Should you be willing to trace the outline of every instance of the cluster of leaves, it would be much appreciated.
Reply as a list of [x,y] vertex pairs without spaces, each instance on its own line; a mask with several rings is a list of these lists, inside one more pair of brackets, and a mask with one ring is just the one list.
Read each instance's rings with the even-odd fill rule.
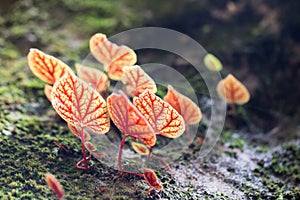
[[[137,57],[134,51],[126,46],[119,46],[109,41],[104,34],[98,33],[90,37],[90,49],[92,54],[103,66],[105,72],[90,67],[76,64],[77,75],[73,72],[71,68],[60,60],[37,49],[30,49],[28,56],[28,62],[31,70],[37,77],[50,85],[45,85],[44,90],[47,97],[51,102],[53,107],[60,117],[66,121],[72,133],[77,137],[81,139],[83,159],[76,164],[77,169],[88,170],[88,161],[89,157],[86,156],[86,148],[93,154],[96,147],[90,142],[87,141],[91,139],[90,131],[100,134],[104,134],[110,131],[110,119],[123,135],[119,148],[118,165],[120,171],[129,173],[144,177],[150,186],[149,193],[153,187],[160,190],[163,188],[152,169],[143,169],[143,174],[140,174],[123,170],[121,159],[122,159],[122,151],[126,138],[129,137],[136,141],[141,141],[144,145],[138,143],[140,148],[132,148],[135,149],[144,149],[142,155],[146,152],[150,161],[152,148],[156,145],[157,135],[161,135],[170,138],[178,138],[186,131],[188,137],[188,125],[199,123],[202,117],[201,111],[199,107],[187,97],[176,91],[173,87],[169,85],[167,95],[162,99],[156,95],[157,89],[155,82],[149,75],[144,72],[140,66],[134,65],[137,61]],[[122,80],[126,90],[115,93],[108,94],[110,82],[110,80]],[[137,150],[138,153],[142,151]]]
[[[228,74],[224,79],[219,82],[216,89],[219,96],[228,102],[231,106],[231,113],[234,114],[234,104],[239,104],[241,105],[246,103],[250,100],[250,96],[249,92],[245,86],[236,78],[231,74]],[[207,54],[204,58],[203,62],[208,69],[212,71],[221,71],[223,67],[222,63],[220,61],[217,57],[212,54]]]

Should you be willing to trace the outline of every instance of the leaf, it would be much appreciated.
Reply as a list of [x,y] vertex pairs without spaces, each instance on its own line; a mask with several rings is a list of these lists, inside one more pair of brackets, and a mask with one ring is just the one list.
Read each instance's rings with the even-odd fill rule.
[[212,71],[221,71],[223,67],[221,62],[217,57],[212,54],[207,54],[204,58],[204,63],[207,68]]
[[41,51],[37,49],[31,48],[29,52],[27,57],[28,59],[28,63],[31,70],[38,78],[49,84],[53,84],[60,78],[68,71],[72,71],[67,65],[58,59]]
[[92,143],[88,141],[89,142],[85,142],[85,145],[88,151],[92,152],[97,151],[97,147]]
[[157,177],[154,171],[150,169],[146,168],[143,169],[143,174],[145,179],[150,186],[155,188],[159,190],[163,190],[163,187],[161,183],[159,182]]
[[108,89],[109,85],[109,80],[106,74],[97,69],[85,66],[78,64],[75,65],[78,77],[85,81],[85,82],[89,84],[94,88],[100,93],[105,91]]
[[195,124],[199,122],[202,118],[202,114],[200,109],[191,99],[176,91],[172,86],[168,85],[168,90],[167,94],[164,98],[165,101],[169,103],[172,107],[176,109],[180,115],[182,115],[186,124]]
[[140,95],[143,91],[147,89],[154,93],[156,93],[157,89],[155,82],[153,81],[149,75],[144,72],[140,66],[136,65],[134,66],[128,66],[123,68],[124,74],[122,81],[125,86],[128,93],[132,96],[136,96]]
[[146,90],[138,97],[134,97],[133,103],[142,114],[147,120],[154,130],[156,134],[160,134],[166,137],[171,138],[177,138],[183,133],[185,129],[185,125],[184,120],[180,114],[168,103],[164,101],[148,90]]
[[45,176],[45,180],[49,188],[54,192],[58,199],[63,199],[65,195],[65,193],[62,187],[59,182],[55,177],[55,176],[50,173],[46,173]]
[[104,68],[110,78],[114,80],[120,80],[122,77],[124,73],[122,69],[125,66],[130,66],[134,65],[137,61],[137,59],[136,55],[134,51],[128,47],[123,45],[119,46],[109,41],[106,37],[106,35],[99,33],[97,33],[90,38],[90,50],[93,55],[98,61],[104,65]]
[[52,89],[53,87],[49,85],[46,84],[44,87],[44,92],[48,100],[51,102],[51,95]]
[[250,95],[246,87],[231,74],[228,74],[228,76],[219,82],[217,86],[217,92],[221,98],[225,99],[228,103],[244,104],[248,102],[250,98]]
[[154,146],[156,140],[156,136],[152,128],[145,118],[129,100],[124,93],[120,91],[120,94],[113,93],[109,96],[107,100],[108,104],[108,110],[111,118],[114,123],[121,132],[125,135],[133,137],[133,138],[141,140],[145,145],[150,146]]
[[131,145],[135,152],[136,152],[141,155],[148,155],[150,151],[148,150],[150,149],[146,148],[148,147],[140,143],[135,142],[131,142]]
[[110,126],[110,122],[105,100],[101,97],[97,91],[71,73],[67,73],[63,77],[54,84],[51,95],[52,104],[57,113],[68,123],[72,126],[79,128],[87,128],[99,134],[103,134],[109,131]]
[[[81,139],[80,133],[80,129],[78,128],[75,127],[77,126],[74,126],[69,123],[68,122],[68,127],[69,129],[77,138]],[[91,138],[90,134],[86,131],[84,130],[85,137],[83,138],[86,140],[91,140]]]

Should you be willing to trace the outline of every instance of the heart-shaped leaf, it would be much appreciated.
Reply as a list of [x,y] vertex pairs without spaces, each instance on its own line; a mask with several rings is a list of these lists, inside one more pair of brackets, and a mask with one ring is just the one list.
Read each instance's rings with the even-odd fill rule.
[[128,66],[123,68],[124,74],[122,81],[125,86],[128,93],[132,96],[136,96],[140,95],[143,91],[147,89],[156,94],[157,88],[155,83],[149,75],[144,72],[140,66],[136,65],[134,66]]
[[131,145],[135,152],[136,152],[141,155],[148,155],[150,151],[149,151],[148,147],[143,144],[135,142],[131,142]]
[[27,57],[28,59],[28,63],[31,70],[38,78],[44,81],[49,84],[53,84],[67,72],[72,70],[64,63],[58,59],[41,51],[37,49],[31,48],[29,52]]
[[134,97],[133,103],[142,114],[147,120],[154,130],[156,134],[160,134],[166,137],[171,138],[177,138],[183,133],[185,129],[185,125],[184,120],[180,114],[168,103],[164,101],[148,90],[146,90],[138,97]]
[[221,62],[217,57],[212,54],[207,54],[204,58],[204,63],[207,68],[212,71],[221,71],[223,67]]
[[221,97],[227,101],[229,103],[234,104],[232,103],[240,104],[244,104],[248,102],[250,98],[250,95],[246,87],[231,74],[228,74],[228,76],[219,82],[217,86],[217,91],[220,97]]
[[104,65],[105,72],[106,70],[107,72],[109,77],[114,80],[120,80],[122,77],[124,73],[122,69],[125,66],[131,66],[135,64],[137,60],[137,59],[136,55],[134,51],[128,47],[123,45],[119,46],[111,42],[107,39],[106,35],[100,33],[96,33],[98,34],[93,35],[90,40],[90,50],[93,55],[98,61]]
[[66,122],[75,127],[83,128],[87,128],[97,133],[102,134],[107,133],[110,127],[110,122],[105,100],[101,97],[97,91],[91,87],[86,83],[78,78],[72,73],[68,72],[60,79],[54,84],[51,95],[52,103],[53,106],[56,111]]
[[168,90],[167,94],[164,98],[165,101],[169,103],[172,107],[176,109],[180,115],[182,115],[186,124],[195,124],[199,122],[202,118],[202,114],[200,109],[191,99],[176,91],[172,86],[168,85]]
[[134,138],[142,141],[145,145],[150,146],[154,146],[156,140],[156,136],[152,128],[145,118],[129,100],[124,93],[120,91],[120,94],[114,93],[109,96],[107,100],[109,113],[112,120],[119,130],[126,136],[130,136]]
[[85,66],[78,64],[75,65],[78,77],[88,83],[100,93],[106,91],[109,86],[109,80],[106,74],[97,69]]

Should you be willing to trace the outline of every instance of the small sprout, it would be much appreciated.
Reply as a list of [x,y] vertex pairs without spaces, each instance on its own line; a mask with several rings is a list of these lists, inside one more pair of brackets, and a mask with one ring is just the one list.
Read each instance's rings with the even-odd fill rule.
[[149,187],[148,191],[148,195],[150,196],[151,190],[154,188],[159,190],[163,190],[163,186],[162,185],[159,181],[154,171],[148,168],[144,168],[143,171],[144,179],[146,180],[150,187]]
[[190,124],[194,124],[199,123],[202,118],[202,113],[199,107],[189,98],[176,91],[172,86],[168,85],[168,90],[167,94],[164,98],[165,101],[169,103],[172,107],[176,109],[180,115],[182,115],[183,118],[185,122],[185,128],[188,139],[191,143],[190,133],[189,135],[188,125]]
[[57,179],[50,173],[46,173],[45,176],[45,180],[49,188],[52,190],[59,200],[60,200],[64,199],[65,193],[62,187]]
[[53,87],[49,85],[46,84],[44,87],[44,92],[48,100],[51,102],[51,95],[52,89]]
[[31,70],[38,78],[49,84],[53,84],[60,78],[68,71],[73,71],[69,68],[70,67],[58,59],[41,51],[37,49],[31,48],[29,52],[27,57],[28,59],[28,63]]
[[204,58],[204,63],[207,68],[212,71],[221,71],[223,66],[222,65],[221,61],[215,56],[212,54],[207,54]]
[[144,72],[140,66],[136,65],[134,66],[128,66],[123,68],[124,74],[122,81],[126,88],[126,90],[129,94],[131,96],[138,96],[144,91],[147,89],[156,94],[157,88],[155,83],[149,75]]
[[155,145],[156,140],[156,136],[152,128],[147,120],[129,100],[127,96],[122,92],[120,90],[120,94],[112,93],[107,99],[107,105],[110,116],[112,120],[118,129],[123,133],[123,137],[120,145],[118,159],[118,163],[119,169],[122,173],[124,171],[121,162],[122,155],[122,151],[125,141],[126,137],[131,136],[134,140],[138,139],[143,142],[146,146],[151,147]]
[[148,147],[143,144],[135,142],[131,142],[131,145],[135,152],[136,152],[141,155],[147,155],[149,154],[149,150]]
[[97,69],[85,66],[78,64],[75,65],[78,77],[84,81],[89,84],[94,88],[101,94],[106,92],[109,86],[109,80],[106,74],[101,71]]
[[[110,124],[109,117],[105,101],[96,90],[91,87],[86,83],[78,78],[72,73],[68,72],[60,79],[54,84],[51,95],[52,105],[58,114],[72,127],[76,127],[76,128],[81,139],[83,159],[77,163],[76,167],[79,169],[88,170],[88,166],[86,154],[85,149],[85,133],[84,128],[88,129],[99,134],[105,134],[110,129]],[[80,164],[84,161],[85,167],[81,167]]]
[[241,105],[247,103],[250,99],[250,95],[246,87],[238,80],[231,74],[228,74],[228,76],[219,82],[217,86],[217,92],[219,96],[227,101],[231,106],[231,112],[234,113],[234,104],[239,104]]
[[128,47],[123,45],[119,46],[109,41],[105,35],[101,33],[97,33],[90,38],[90,50],[93,55],[98,61],[104,65],[104,69],[108,74],[109,78],[113,79],[114,80],[120,80],[123,76],[124,73],[122,69],[125,66],[130,66],[134,65],[137,61],[137,57],[134,51]]

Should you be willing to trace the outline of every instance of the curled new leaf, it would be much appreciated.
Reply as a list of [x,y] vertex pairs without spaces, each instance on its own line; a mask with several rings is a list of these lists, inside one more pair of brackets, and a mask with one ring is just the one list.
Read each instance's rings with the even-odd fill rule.
[[157,89],[155,82],[153,81],[149,75],[144,72],[140,66],[136,65],[134,66],[128,66],[123,68],[124,74],[122,81],[125,86],[128,93],[132,96],[136,96],[140,95],[143,91],[147,89],[154,93],[156,93]]
[[183,117],[168,103],[164,101],[148,90],[146,90],[138,97],[134,97],[133,102],[137,108],[148,121],[153,128],[155,132],[169,138],[177,138],[183,133],[185,129],[185,125]]
[[97,69],[85,66],[78,64],[75,65],[78,77],[88,83],[100,93],[106,91],[109,86],[109,80],[106,74]]
[[110,127],[110,123],[105,100],[100,96],[98,92],[83,81],[77,78],[74,74],[70,73],[66,73],[61,79],[54,84],[51,95],[52,104],[57,113],[67,122],[71,125],[76,127],[83,128],[87,128],[97,133],[102,134],[107,133]]
[[96,33],[98,34],[93,35],[90,40],[90,50],[94,57],[100,62],[104,65],[105,72],[106,70],[107,72],[109,77],[114,80],[120,80],[122,77],[124,73],[122,69],[125,66],[131,66],[135,64],[137,60],[136,54],[133,50],[126,46],[119,46],[109,41],[106,37],[106,35],[100,33]]
[[217,91],[220,97],[221,97],[227,101],[228,103],[235,104],[233,103],[240,104],[244,104],[248,102],[250,98],[250,95],[246,87],[231,74],[229,74],[229,75],[218,83],[217,87]]
[[207,68],[212,71],[221,71],[223,66],[222,65],[221,61],[215,56],[212,54],[207,54],[204,58],[204,63]]
[[186,124],[194,124],[198,123],[201,119],[202,118],[202,114],[200,108],[189,98],[176,91],[172,86],[168,85],[168,92],[164,99],[167,102],[174,108],[178,111],[179,114],[183,117]]
[[45,180],[49,188],[52,190],[59,200],[62,200],[64,198],[65,194],[65,193],[62,187],[57,179],[50,173],[46,173],[45,176]]
[[150,146],[154,146],[156,140],[156,136],[152,128],[145,118],[129,100],[124,93],[120,92],[120,94],[114,93],[109,96],[107,100],[109,113],[112,120],[119,130],[126,136],[130,136],[134,138],[142,141],[145,145]]
[[44,81],[49,84],[53,84],[60,78],[68,71],[72,70],[64,63],[58,59],[41,51],[37,49],[35,49],[31,48],[29,52],[27,57],[28,59],[28,63],[31,70],[38,78]]
[[135,142],[131,142],[131,145],[135,152],[136,152],[141,155],[148,155],[150,151],[148,150],[150,149],[146,148],[148,147],[140,143]]
[[150,169],[146,168],[143,169],[143,174],[145,179],[150,186],[149,191],[148,189],[148,194],[150,194],[151,187],[155,188],[159,190],[163,190],[163,186],[162,185],[159,181],[154,171]]

